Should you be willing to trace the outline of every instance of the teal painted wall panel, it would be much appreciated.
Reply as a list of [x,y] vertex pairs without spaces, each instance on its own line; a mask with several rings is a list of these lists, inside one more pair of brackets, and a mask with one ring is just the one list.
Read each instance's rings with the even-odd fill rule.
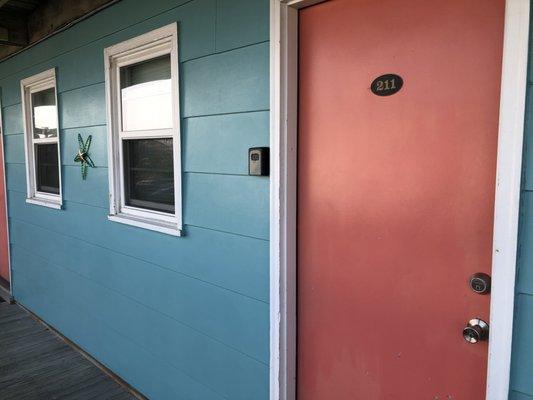
[[[5,135],[6,169],[11,237],[14,297],[151,399],[268,399],[269,321],[269,179],[247,176],[247,148],[269,144],[268,0],[250,2],[218,0],[161,0],[150,2],[122,1],[0,64],[0,82]],[[108,221],[107,131],[103,55],[103,48],[173,22],[178,24],[179,34],[184,210],[184,237],[176,237]],[[20,80],[49,68],[57,69],[64,208],[57,210],[25,203],[26,185],[20,91]],[[82,180],[79,164],[72,161],[78,148],[77,134],[93,136],[91,155],[97,166]]]
[[58,97],[59,121],[61,129],[85,127],[106,124],[105,84],[101,83],[83,87],[76,90],[60,93]]
[[5,171],[6,169],[6,182],[7,190],[21,193],[25,194],[27,189],[26,184],[26,179],[25,164],[6,164]]
[[531,379],[531,361],[533,358],[533,340],[530,339],[533,337],[533,295],[519,294],[516,301],[516,310],[514,331],[513,344],[514,349],[513,353],[512,362],[511,389],[526,394],[533,394],[533,379]]
[[511,392],[509,396],[509,400],[532,400],[533,398],[533,396],[530,396],[526,394],[517,392],[518,391],[511,391]]
[[2,89],[2,107],[6,107],[13,106],[21,102],[21,96],[20,81],[28,76],[26,73],[17,73],[10,77],[0,80],[0,84]]
[[5,158],[5,162],[9,164],[16,163],[22,164],[25,162],[24,149],[24,134],[17,134],[15,135],[4,135],[3,139]]
[[269,40],[269,20],[263,17],[269,13],[269,3],[262,0],[218,0],[217,15],[217,38],[216,47],[217,51],[222,51],[263,41]]
[[184,219],[186,224],[205,227],[264,239],[268,239],[269,233],[269,180],[262,177],[186,173],[184,182],[185,190]]
[[269,106],[269,47],[268,43],[263,43],[186,62],[182,66],[182,75],[181,79],[183,83],[181,94],[182,100],[182,115],[186,117],[263,110],[267,110]]
[[13,105],[9,106],[3,108],[2,113],[2,118],[4,130],[4,135],[19,134],[23,133],[24,127],[23,129],[22,109],[21,102]]
[[86,86],[105,82],[105,75],[103,67],[104,59],[102,49],[104,46],[105,38],[68,52],[51,60],[57,66],[56,75],[58,92],[61,93]]
[[[183,323],[200,332],[265,363],[268,363],[268,341],[262,333],[268,326],[268,304],[263,301],[243,296],[220,286],[123,254],[118,253],[86,242],[79,243],[75,238],[59,234],[54,231],[16,220],[12,224],[11,234],[17,246],[31,253],[43,255],[47,262],[78,274],[103,286],[109,290],[136,301],[171,318]],[[264,315],[256,324],[246,324],[257,315]],[[71,259],[77,259],[76,264],[71,264]],[[147,270],[151,271],[150,276],[145,275]]]
[[108,169],[100,167],[98,168],[90,168],[87,174],[86,180],[83,180],[81,174],[81,166],[62,166],[62,179],[63,199],[67,201],[71,201],[105,209],[109,209],[109,186],[104,184],[108,182]]
[[[10,191],[8,195],[10,219],[41,226],[58,233],[67,236],[143,260],[226,288],[251,297],[268,302],[269,283],[268,254],[268,241],[190,226],[186,226],[185,236],[178,239],[171,236],[143,229],[111,222],[107,220],[108,209],[66,202],[63,211],[49,209],[25,203],[25,192]],[[147,244],[157,243],[156,252],[153,246]]]
[[[187,172],[211,172],[248,175],[248,149],[252,147],[269,146],[269,112],[253,112],[251,113],[233,114],[185,119],[183,126],[184,168]],[[213,151],[205,151],[205,143],[211,143]]]
[[532,150],[531,147],[533,144],[533,96],[528,85],[526,104],[525,124],[524,141],[523,173],[522,178],[523,178],[522,185],[523,190],[533,190],[533,156],[528,156]]
[[516,285],[516,289],[517,293],[524,293],[533,294],[533,269],[531,265],[533,258],[533,192],[522,192],[520,216],[519,252],[517,270],[518,268],[518,275]]

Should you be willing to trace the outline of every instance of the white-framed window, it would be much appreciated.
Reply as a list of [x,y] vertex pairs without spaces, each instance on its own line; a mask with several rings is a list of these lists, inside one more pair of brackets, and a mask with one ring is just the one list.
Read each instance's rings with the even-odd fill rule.
[[182,227],[180,125],[178,63],[178,41],[177,24],[174,23],[105,49],[105,74],[108,117],[108,138],[110,213],[109,220],[180,236]]
[[55,69],[51,69],[22,80],[21,85],[22,108],[23,114],[27,188],[27,202],[58,209],[62,207],[61,169],[59,137],[58,108]]

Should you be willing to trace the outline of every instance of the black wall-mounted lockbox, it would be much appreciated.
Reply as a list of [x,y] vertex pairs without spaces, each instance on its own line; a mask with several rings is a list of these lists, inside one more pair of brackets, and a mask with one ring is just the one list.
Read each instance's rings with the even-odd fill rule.
[[269,155],[269,147],[257,147],[249,149],[248,159],[249,165],[249,175],[256,176],[269,176],[269,162],[270,164]]

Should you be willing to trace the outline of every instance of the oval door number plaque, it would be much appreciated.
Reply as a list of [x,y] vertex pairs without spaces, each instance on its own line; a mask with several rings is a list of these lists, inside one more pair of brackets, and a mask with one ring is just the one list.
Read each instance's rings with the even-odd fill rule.
[[394,94],[398,92],[402,88],[403,84],[403,79],[399,75],[393,74],[386,74],[378,77],[372,82],[371,87],[371,91],[375,94],[379,96],[389,96]]

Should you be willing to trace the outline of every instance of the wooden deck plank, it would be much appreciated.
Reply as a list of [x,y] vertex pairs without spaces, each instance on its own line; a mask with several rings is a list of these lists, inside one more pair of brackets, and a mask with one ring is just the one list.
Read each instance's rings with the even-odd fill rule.
[[102,391],[110,390],[107,382],[111,382],[113,384],[112,388],[116,387],[120,390],[123,390],[115,382],[107,380],[107,376],[101,374],[97,374],[93,371],[89,371],[78,380],[63,381],[60,385],[60,387],[56,388],[54,392],[58,396],[62,398],[65,397],[74,397],[86,391],[91,387],[95,385],[100,385],[103,387]]
[[[60,371],[67,376],[60,376],[57,372],[50,374],[44,374],[38,375],[25,379],[26,384],[23,389],[16,385],[7,388],[6,393],[9,395],[18,396],[21,398],[33,398],[31,396],[38,394],[39,398],[47,399],[56,398],[75,398],[70,396],[64,395],[62,397],[61,393],[66,387],[76,385],[82,385],[85,380],[94,377],[95,373],[89,370],[84,370],[83,374],[76,368],[70,368]],[[105,379],[99,373],[97,377],[100,380]],[[46,385],[42,385],[43,379],[49,383]]]
[[41,358],[38,358],[25,363],[17,362],[10,365],[6,366],[6,376],[0,380],[0,385],[4,384],[9,385],[10,382],[18,382],[22,380],[39,378],[44,379],[53,378],[60,373],[64,372],[68,372],[67,370],[71,369],[75,372],[80,369],[80,365],[76,363],[76,359],[65,352],[58,353],[59,359],[49,360]]
[[131,397],[128,396],[130,396],[129,393],[126,393],[122,392],[122,393],[114,395],[109,398],[109,400],[131,400]]
[[102,376],[100,379],[95,379],[91,382],[87,382],[83,385],[78,386],[76,391],[72,392],[71,396],[79,400],[86,400],[103,398],[107,398],[124,391],[119,385],[112,381],[104,380]]
[[135,398],[127,389],[118,383],[42,324],[33,318],[24,310],[18,306],[0,302],[0,396],[2,400],[16,400],[69,399],[76,400],[105,399],[126,400]]

